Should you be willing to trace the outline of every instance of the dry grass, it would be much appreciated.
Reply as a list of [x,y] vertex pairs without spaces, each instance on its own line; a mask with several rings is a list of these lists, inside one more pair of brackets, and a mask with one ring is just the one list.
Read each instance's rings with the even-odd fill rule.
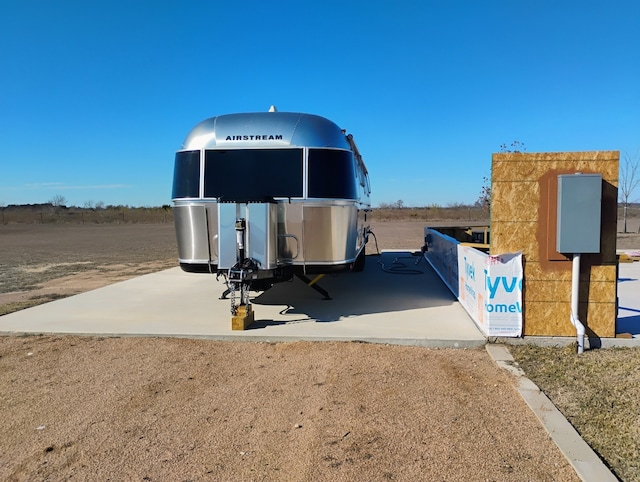
[[14,223],[0,226],[0,299],[0,315],[27,308],[136,276],[176,266],[177,251],[173,225],[168,223],[156,224],[31,224]]
[[25,300],[6,303],[7,304],[0,304],[0,316],[18,311],[49,302],[69,296],[68,294],[50,293],[51,294],[36,295],[32,296]]
[[576,429],[587,443],[601,456],[622,481],[640,481],[640,350],[633,348],[614,348],[588,351],[578,356],[574,344],[564,348],[542,347],[532,345],[510,346],[511,353],[529,378],[533,380]]
[[88,261],[78,262],[50,263],[34,265],[28,264],[17,265],[3,264],[3,276],[0,280],[0,293],[15,291],[27,291],[32,290],[43,283],[68,275],[75,274],[84,271],[97,268],[97,264]]

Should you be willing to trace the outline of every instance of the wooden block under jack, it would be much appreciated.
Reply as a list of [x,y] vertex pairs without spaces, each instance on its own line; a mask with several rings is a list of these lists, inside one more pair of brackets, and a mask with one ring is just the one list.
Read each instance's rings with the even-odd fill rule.
[[240,305],[237,309],[236,314],[232,316],[232,330],[246,330],[254,321],[254,313],[252,309],[251,305]]

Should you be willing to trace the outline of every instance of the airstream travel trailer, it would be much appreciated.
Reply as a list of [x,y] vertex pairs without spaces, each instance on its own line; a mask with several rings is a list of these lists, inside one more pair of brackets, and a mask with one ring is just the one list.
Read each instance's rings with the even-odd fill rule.
[[236,289],[242,293],[241,302],[248,300],[247,290],[265,290],[277,282],[291,279],[294,275],[319,274],[351,269],[361,270],[364,264],[365,246],[369,234],[370,186],[366,167],[352,137],[328,119],[316,115],[271,111],[267,112],[222,115],[204,120],[193,128],[176,154],[172,198],[180,266],[186,271],[211,273],[224,276],[232,296],[232,313]]

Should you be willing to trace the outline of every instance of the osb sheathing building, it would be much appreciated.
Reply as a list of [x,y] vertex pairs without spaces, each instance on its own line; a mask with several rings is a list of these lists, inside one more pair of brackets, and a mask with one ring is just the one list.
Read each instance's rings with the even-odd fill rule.
[[575,336],[576,332],[570,320],[572,266],[571,255],[565,256],[556,251],[557,176],[561,174],[584,173],[600,173],[603,181],[602,200],[600,254],[582,254],[581,261],[579,299],[579,318],[586,327],[586,334],[591,337],[615,337],[617,282],[616,239],[617,221],[617,195],[619,160],[619,151],[599,151],[594,152],[538,153],[498,153],[492,155],[491,254],[522,251],[524,267],[524,320],[523,335],[528,336]]

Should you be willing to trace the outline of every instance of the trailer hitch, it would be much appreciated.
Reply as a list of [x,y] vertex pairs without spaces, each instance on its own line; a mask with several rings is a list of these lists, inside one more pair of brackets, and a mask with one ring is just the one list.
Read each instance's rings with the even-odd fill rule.
[[[228,288],[222,296],[224,299],[226,293],[230,293],[231,297],[232,330],[244,330],[254,322],[254,314],[249,299],[249,292],[252,279],[255,279],[255,274],[259,268],[258,264],[251,258],[245,258],[245,246],[246,220],[243,218],[237,218],[235,223],[237,252],[237,263],[227,271],[227,286]],[[239,290],[239,299],[236,304],[236,294]]]

